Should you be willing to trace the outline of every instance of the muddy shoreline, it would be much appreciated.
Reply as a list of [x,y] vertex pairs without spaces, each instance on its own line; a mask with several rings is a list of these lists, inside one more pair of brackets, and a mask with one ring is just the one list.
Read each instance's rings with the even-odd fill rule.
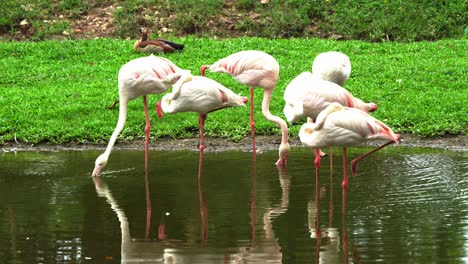
[[[422,147],[446,149],[456,151],[468,151],[468,137],[464,135],[424,138],[409,134],[402,134],[402,140],[399,146],[408,147]],[[0,152],[23,151],[73,151],[104,150],[107,144],[70,143],[62,144],[54,144],[48,143],[34,144],[18,142],[8,142],[0,145]],[[247,137],[239,141],[232,141],[228,139],[207,137],[205,143],[207,152],[218,152],[235,150],[248,152],[251,151],[251,138]],[[150,141],[150,150],[170,150],[174,151],[181,150],[191,150],[198,151],[198,138],[179,139],[165,138]],[[257,136],[256,140],[258,152],[264,151],[277,150],[280,143],[280,136]],[[124,142],[120,141],[116,142],[114,149],[123,149],[138,150],[144,148],[144,139],[136,139],[136,140]],[[305,147],[296,137],[289,140],[291,147]],[[367,145],[378,145],[380,142],[372,142]]]

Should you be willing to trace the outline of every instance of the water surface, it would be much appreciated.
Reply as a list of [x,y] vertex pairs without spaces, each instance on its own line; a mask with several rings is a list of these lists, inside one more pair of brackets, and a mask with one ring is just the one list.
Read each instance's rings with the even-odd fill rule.
[[[90,177],[97,151],[2,153],[0,159],[0,263],[128,263],[144,261],[151,263],[468,263],[468,171],[467,152],[419,148],[390,147],[364,160],[359,166],[359,176],[350,176],[345,202],[341,188],[342,172],[341,149],[334,149],[332,178],[330,174],[329,158],[323,158],[320,173],[319,198],[317,202],[312,150],[305,148],[292,149],[287,170],[280,171],[273,164],[276,160],[276,151],[256,154],[241,152],[205,153],[200,176],[198,152],[186,151],[169,152],[151,151],[148,175],[149,182],[145,185],[144,151],[114,151],[107,166],[98,180]],[[363,153],[370,148],[355,148],[347,150],[350,159]]]

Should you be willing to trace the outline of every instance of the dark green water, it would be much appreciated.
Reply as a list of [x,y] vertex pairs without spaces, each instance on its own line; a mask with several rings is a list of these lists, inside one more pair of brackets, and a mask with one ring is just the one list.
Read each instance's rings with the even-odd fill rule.
[[[144,151],[114,151],[100,179],[95,180],[89,176],[99,151],[79,152],[24,152],[0,154],[0,263],[131,263],[143,261],[155,263],[468,263],[468,169],[467,152],[415,148],[389,147],[359,164],[359,177],[350,176],[344,215],[341,185],[342,175],[341,149],[334,149],[334,177],[330,179],[329,158],[322,159],[319,204],[316,199],[315,172],[311,150],[304,148],[293,149],[287,171],[279,171],[273,164],[276,160],[276,151],[258,154],[254,162],[252,153],[231,152],[205,153],[200,185],[198,181],[198,152],[150,152],[148,200],[145,188]],[[350,159],[365,152],[368,148],[348,149]]]

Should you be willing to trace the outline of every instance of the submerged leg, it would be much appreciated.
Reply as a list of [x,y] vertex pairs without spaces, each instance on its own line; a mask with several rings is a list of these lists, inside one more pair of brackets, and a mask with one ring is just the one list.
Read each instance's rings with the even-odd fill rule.
[[395,141],[390,141],[386,143],[364,154],[353,160],[352,160],[351,164],[352,170],[352,174],[355,176],[357,176],[357,163],[363,159],[367,157],[377,151],[393,143],[395,143]]
[[320,152],[319,148],[314,150],[315,155],[315,159],[316,177],[316,198],[315,196],[317,210],[316,215],[316,224],[315,224],[317,240],[320,241],[321,235],[320,225],[319,221],[320,203],[320,180],[319,175],[320,163],[321,155],[320,157]]

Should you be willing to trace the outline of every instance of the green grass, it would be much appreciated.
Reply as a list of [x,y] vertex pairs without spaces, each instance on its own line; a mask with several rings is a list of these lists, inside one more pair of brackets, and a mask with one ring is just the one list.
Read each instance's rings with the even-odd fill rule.
[[[465,134],[468,123],[466,102],[468,102],[468,59],[468,40],[444,40],[433,42],[403,43],[371,43],[360,41],[339,41],[311,39],[272,40],[259,38],[240,38],[221,41],[204,38],[187,37],[173,40],[186,44],[184,51],[179,53],[164,55],[179,66],[191,70],[193,74],[198,74],[200,65],[209,64],[238,50],[257,49],[270,53],[277,59],[281,67],[279,83],[274,91],[271,112],[284,118],[282,111],[284,104],[282,94],[287,84],[302,71],[310,71],[313,58],[320,52],[334,50],[345,52],[351,58],[353,71],[345,87],[362,100],[376,102],[380,108],[372,115],[383,121],[398,133],[412,133],[423,136],[436,136],[450,134]],[[117,122],[118,109],[108,110],[109,106],[118,99],[117,74],[120,67],[128,61],[145,55],[132,51],[132,41],[109,39],[96,40],[25,42],[3,42],[0,46],[0,143],[15,140],[32,143],[45,142],[57,143],[74,142],[107,142]],[[210,114],[206,123],[206,135],[219,136],[236,140],[249,135],[248,107],[227,109]],[[158,119],[153,109],[151,113],[153,138],[166,136],[177,138],[198,136],[198,115],[194,113],[167,115],[162,119]],[[141,98],[130,102],[127,123],[118,141],[140,138],[144,135],[144,112]],[[264,135],[279,134],[279,129],[276,125],[266,121],[261,112],[262,89],[256,89],[256,118],[257,132]],[[228,76],[220,73],[209,73],[206,75],[220,82],[237,93],[248,96],[248,89]],[[148,100],[152,108],[163,95],[149,95]],[[290,137],[296,137],[301,124],[290,126]]]

